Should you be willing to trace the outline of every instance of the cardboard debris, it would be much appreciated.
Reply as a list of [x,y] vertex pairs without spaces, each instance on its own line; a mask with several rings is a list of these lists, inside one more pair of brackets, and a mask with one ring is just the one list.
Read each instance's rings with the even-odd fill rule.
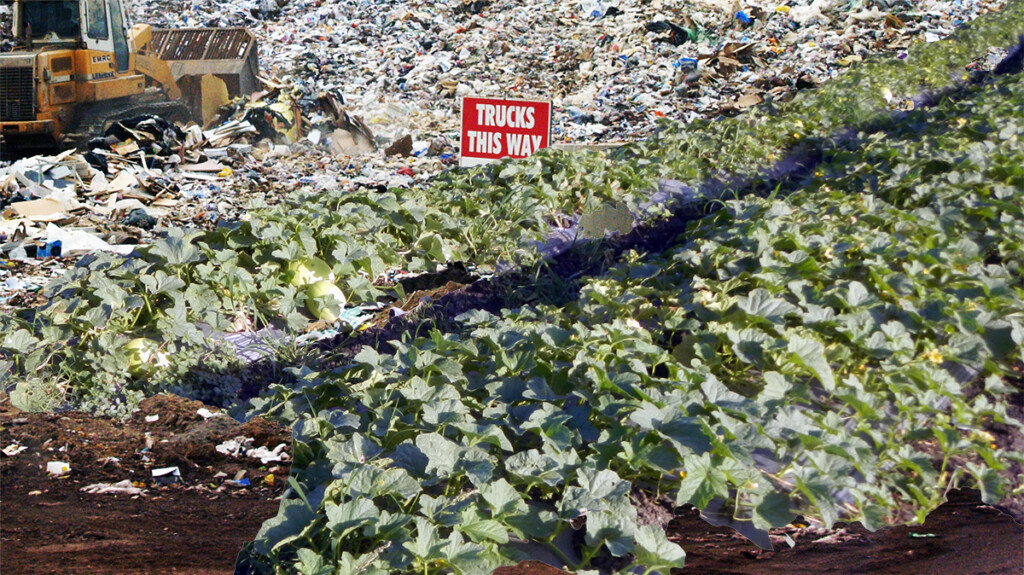
[[235,138],[249,134],[255,134],[257,131],[255,127],[247,121],[232,120],[222,125],[202,133],[206,140],[212,142],[216,142],[228,138]]
[[764,100],[756,94],[745,94],[739,98],[736,102],[736,107],[743,109],[751,107],[758,104]]
[[123,156],[128,156],[137,153],[140,149],[137,143],[129,139],[128,141],[113,145],[111,148],[116,154]]
[[10,209],[15,216],[28,219],[34,222],[49,222],[62,220],[68,217],[66,212],[67,208],[65,203],[53,198],[45,198],[41,199],[10,203]]
[[384,152],[386,156],[400,156],[407,157],[412,154],[414,141],[410,135],[406,135],[392,143]]
[[133,188],[138,187],[140,183],[137,177],[129,171],[125,170],[120,172],[114,179],[107,184],[105,188],[96,193],[122,193]]
[[198,172],[180,172],[180,177],[187,179],[212,182],[221,179],[215,174],[206,173]]
[[226,166],[218,162],[211,160],[198,164],[186,164],[178,166],[180,170],[188,172],[210,172],[217,173],[223,170]]
[[358,156],[373,152],[374,148],[371,142],[362,134],[339,128],[332,132],[329,137],[330,143],[330,152],[335,156]]
[[38,229],[33,224],[30,220],[22,218],[20,219],[0,219],[0,235],[9,238],[17,240],[26,237],[34,237],[32,234],[39,235]]

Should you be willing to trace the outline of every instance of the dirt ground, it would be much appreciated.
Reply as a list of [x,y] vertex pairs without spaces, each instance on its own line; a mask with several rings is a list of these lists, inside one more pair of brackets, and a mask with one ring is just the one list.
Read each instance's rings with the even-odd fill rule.
[[[227,456],[214,450],[216,445],[239,436],[254,438],[253,447],[264,446],[271,450],[282,443],[290,445],[290,431],[257,419],[243,425],[224,415],[206,418],[198,413],[203,404],[164,394],[147,400],[128,422],[120,423],[77,413],[27,414],[0,403],[0,448],[17,444],[28,448],[20,453],[0,458],[0,571],[5,575],[54,573],[67,574],[231,573],[240,546],[253,538],[263,521],[275,515],[289,468],[287,461],[264,464],[256,458]],[[81,488],[98,483],[116,483],[127,479],[146,491],[140,495],[84,493]],[[181,482],[161,484],[151,470],[178,466]],[[70,463],[71,472],[61,477],[50,476],[44,468],[51,460]],[[235,478],[248,479],[251,487],[233,486]]]
[[669,528],[673,538],[687,551],[687,567],[681,572],[705,575],[820,574],[951,575],[1019,575],[1024,573],[1024,528],[992,507],[982,504],[978,493],[957,491],[950,494],[948,502],[932,513],[921,526],[889,528],[870,533],[858,524],[844,526],[829,532],[806,529],[796,539],[796,547],[776,543],[774,552],[761,551],[727,528],[706,526],[694,510],[678,518]]
[[[25,446],[18,454],[0,456],[0,570],[4,575],[39,574],[143,574],[186,573],[207,575],[232,573],[234,560],[242,544],[252,539],[263,521],[275,515],[288,471],[288,461],[263,463],[251,457],[234,457],[216,451],[214,446],[239,436],[252,438],[251,447],[273,448],[289,441],[289,431],[258,419],[242,425],[225,416],[204,417],[198,413],[203,404],[172,396],[159,396],[147,400],[129,422],[119,423],[75,413],[27,414],[0,403],[0,448]],[[953,492],[949,502],[934,512],[922,526],[893,528],[869,534],[857,525],[829,531],[807,528],[793,533],[797,544],[794,549],[783,543],[773,552],[763,552],[727,528],[709,526],[692,510],[680,510],[669,524],[669,537],[684,547],[688,555],[684,574],[723,575],[786,573],[977,575],[1024,574],[1024,528],[980,501],[976,492]],[[115,483],[126,479],[145,491],[138,495],[85,493],[81,488],[100,483]],[[552,575],[558,570],[528,564],[502,571],[504,575]],[[164,484],[152,476],[153,469],[178,466],[181,481]],[[50,476],[44,468],[51,460],[70,463],[71,472],[61,477]],[[229,483],[237,478],[249,480],[249,487]]]

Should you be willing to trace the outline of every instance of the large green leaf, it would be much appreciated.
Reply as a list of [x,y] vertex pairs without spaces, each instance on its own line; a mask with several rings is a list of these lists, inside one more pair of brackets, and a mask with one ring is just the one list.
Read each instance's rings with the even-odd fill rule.
[[404,548],[417,558],[424,562],[444,557],[443,550],[447,547],[448,541],[439,538],[437,530],[427,519],[420,517],[415,517],[414,519],[416,526],[416,538],[403,544]]
[[825,356],[825,346],[817,340],[794,335],[789,338],[788,350],[797,362],[812,371],[826,390],[831,391],[835,390],[835,381],[833,372]]
[[508,516],[525,514],[529,510],[521,494],[510,484],[504,479],[499,479],[480,487],[480,495],[487,503],[491,510],[492,517],[499,518]]
[[756,288],[746,296],[737,297],[737,305],[748,314],[761,318],[773,323],[783,323],[786,315],[796,315],[801,312],[796,306],[780,298],[773,297],[765,288]]
[[635,552],[638,563],[652,570],[657,571],[663,575],[667,575],[672,568],[684,568],[686,553],[679,545],[668,540],[664,530],[654,525],[644,525],[637,529],[635,535]]
[[701,510],[715,497],[728,497],[728,484],[726,476],[712,464],[711,454],[706,453],[699,455],[688,455],[684,457],[685,476],[680,482],[676,497],[677,506],[688,502]]
[[378,518],[379,513],[372,500],[364,498],[358,498],[338,504],[328,503],[325,507],[328,528],[342,538],[347,534],[366,524],[373,522]]
[[282,503],[277,516],[264,522],[255,539],[255,552],[265,555],[284,541],[301,533],[316,517],[316,512],[303,501],[298,499],[285,499]]

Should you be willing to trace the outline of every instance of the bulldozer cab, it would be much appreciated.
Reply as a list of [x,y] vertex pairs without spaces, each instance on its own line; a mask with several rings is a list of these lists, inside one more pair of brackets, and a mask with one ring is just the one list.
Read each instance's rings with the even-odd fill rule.
[[27,2],[22,5],[22,19],[24,35],[35,43],[40,44],[58,42],[62,43],[68,41],[77,43],[80,38],[80,20],[79,3],[75,1],[48,1],[46,2]]
[[124,10],[121,0],[23,0],[15,2],[14,29],[15,35],[31,48],[80,48],[113,53],[117,72],[122,73],[129,69],[129,39]]

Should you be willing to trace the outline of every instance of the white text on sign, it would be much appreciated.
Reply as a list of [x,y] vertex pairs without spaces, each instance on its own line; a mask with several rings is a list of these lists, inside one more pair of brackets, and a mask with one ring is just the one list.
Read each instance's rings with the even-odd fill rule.
[[[506,153],[513,156],[524,157],[533,153],[542,143],[544,137],[532,135],[478,131],[468,131],[468,153],[501,154]],[[505,137],[504,149],[501,135]]]
[[527,106],[511,106],[487,104],[477,104],[477,122],[479,126],[531,129],[535,127],[534,108]]

